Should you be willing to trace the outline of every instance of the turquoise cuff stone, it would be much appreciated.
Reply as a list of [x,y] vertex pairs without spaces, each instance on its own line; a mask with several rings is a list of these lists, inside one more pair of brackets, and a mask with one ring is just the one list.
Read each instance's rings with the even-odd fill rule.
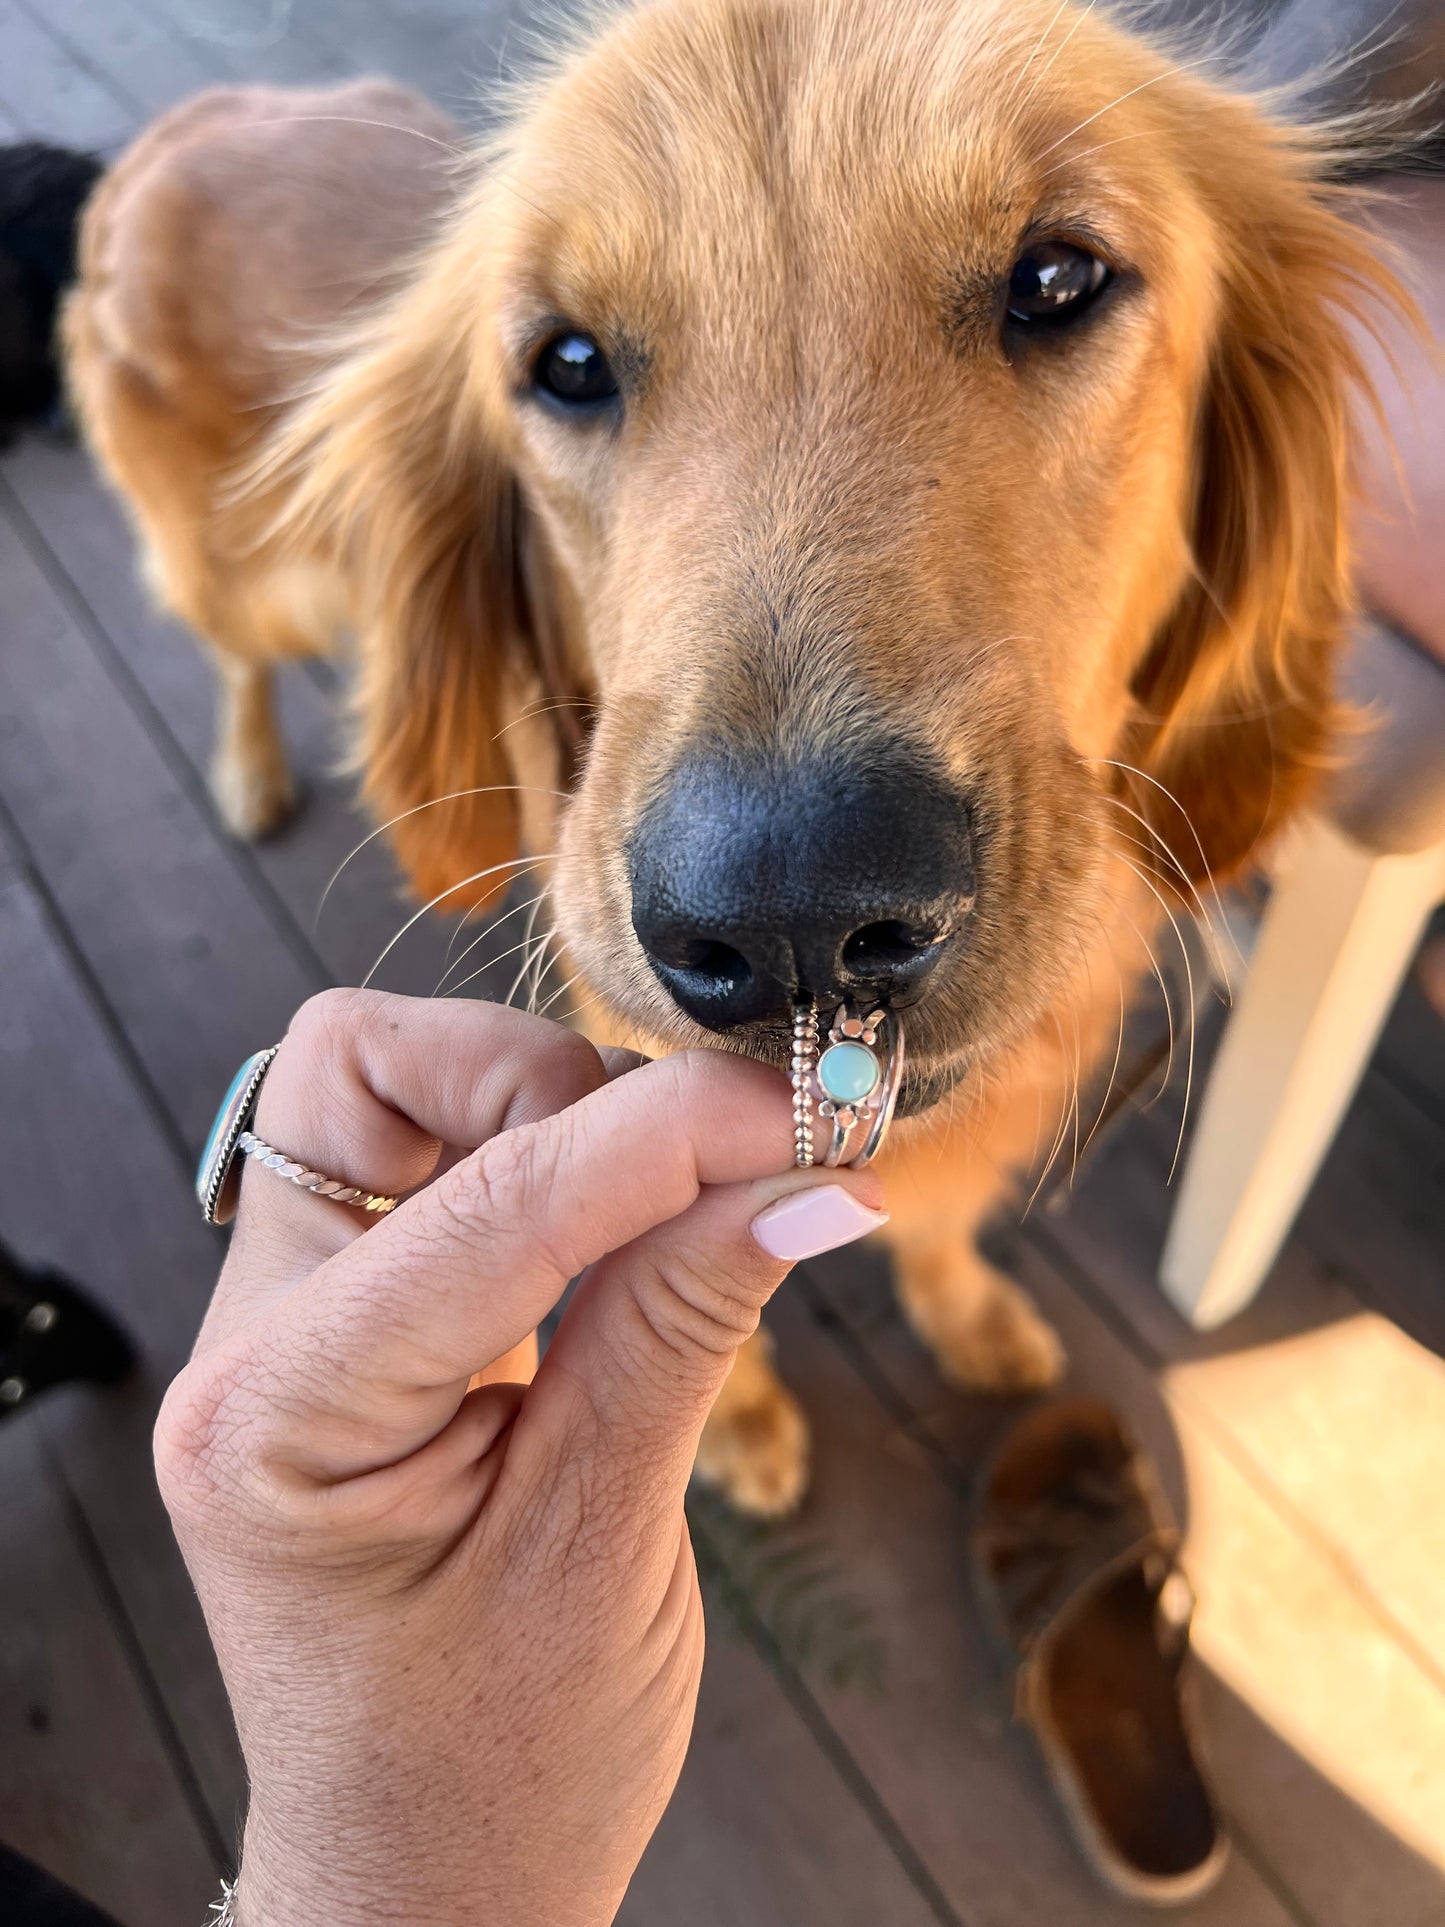
[[846,1040],[830,1044],[819,1057],[816,1074],[819,1085],[827,1098],[839,1105],[856,1105],[872,1095],[880,1083],[881,1071],[877,1057],[869,1047],[859,1042]]
[[231,1181],[239,1137],[247,1127],[264,1078],[278,1051],[275,1046],[251,1055],[238,1070],[219,1108],[206,1141],[197,1170],[195,1190],[206,1223],[223,1224],[234,1214],[236,1185]]

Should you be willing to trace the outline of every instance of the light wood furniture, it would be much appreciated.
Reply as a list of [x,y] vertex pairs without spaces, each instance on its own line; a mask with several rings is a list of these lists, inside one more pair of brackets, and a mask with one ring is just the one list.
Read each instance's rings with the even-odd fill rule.
[[1382,623],[1362,623],[1350,672],[1350,692],[1374,717],[1359,758],[1332,788],[1328,815],[1309,819],[1282,852],[1247,979],[1236,991],[1235,1005],[1202,1102],[1159,1272],[1164,1293],[1197,1329],[1214,1328],[1248,1304],[1268,1272],[1335,1136],[1435,904],[1445,899],[1445,667]]
[[1434,906],[1445,897],[1445,841],[1411,854],[1378,854],[1321,817],[1309,820],[1283,855],[1249,972],[1212,1071],[1170,1225],[1160,1275],[1166,1295],[1197,1329],[1214,1328],[1246,1305],[1262,1283],[1328,1150],[1359,1081]]

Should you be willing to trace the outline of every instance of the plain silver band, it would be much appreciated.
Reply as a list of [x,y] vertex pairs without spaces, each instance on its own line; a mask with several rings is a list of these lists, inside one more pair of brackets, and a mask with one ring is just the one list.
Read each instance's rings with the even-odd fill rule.
[[902,1022],[897,1013],[892,1011],[889,1018],[890,1036],[890,1052],[876,1114],[862,1148],[852,1162],[852,1168],[860,1168],[869,1164],[880,1148],[892,1120],[900,1092],[905,1062],[905,1046]]

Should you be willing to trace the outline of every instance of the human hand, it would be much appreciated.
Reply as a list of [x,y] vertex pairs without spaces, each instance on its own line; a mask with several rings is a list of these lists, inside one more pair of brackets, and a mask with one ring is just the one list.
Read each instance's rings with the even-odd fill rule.
[[[236,1911],[242,1927],[405,1921],[408,1927],[590,1927],[610,1921],[677,1780],[691,1729],[703,1649],[702,1610],[682,1501],[701,1427],[736,1352],[792,1261],[881,1224],[874,1174],[793,1170],[789,1091],[776,1072],[737,1057],[701,1052],[645,1065],[613,1080],[592,1046],[553,1025],[499,1007],[333,992],[303,1007],[264,1085],[255,1128],[291,1154],[378,1192],[420,1190],[380,1223],[248,1167],[231,1249],[191,1362],[169,1390],[156,1430],[157,1471],[231,1694],[252,1788]],[[519,1351],[575,1274],[585,1273],[533,1383],[517,1384]]]

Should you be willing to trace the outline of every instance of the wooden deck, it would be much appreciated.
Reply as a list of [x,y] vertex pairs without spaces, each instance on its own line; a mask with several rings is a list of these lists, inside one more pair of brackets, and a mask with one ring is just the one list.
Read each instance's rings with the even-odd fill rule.
[[[70,1268],[115,1306],[144,1346],[144,1372],[122,1393],[63,1392],[0,1429],[0,1834],[135,1927],[197,1927],[235,1846],[244,1785],[225,1700],[149,1474],[148,1432],[160,1389],[184,1357],[221,1254],[188,1193],[193,1154],[230,1071],[317,986],[359,978],[406,913],[378,845],[349,867],[317,927],[323,883],[363,832],[337,779],[331,677],[298,672],[286,681],[287,722],[308,797],[296,826],[264,848],[238,849],[220,833],[203,786],[212,697],[196,652],[144,604],[120,516],[78,453],[32,438],[0,462],[0,1228],[25,1254]],[[1445,1026],[1408,990],[1294,1238],[1254,1310],[1212,1339],[1192,1337],[1153,1289],[1180,1097],[1126,1120],[1064,1201],[1005,1235],[1001,1249],[1067,1337],[1077,1383],[1116,1399],[1153,1449],[1188,1527],[1205,1737],[1238,1851],[1220,1889],[1179,1917],[1200,1927],[1442,1927],[1445,1898]],[[711,1583],[713,1631],[696,1740],[680,1790],[623,1910],[628,1927],[1111,1927],[1136,1917],[1097,1888],[1072,1849],[986,1646],[965,1578],[969,1477],[1007,1410],[948,1394],[899,1322],[876,1264],[855,1254],[802,1269],[772,1317],[784,1369],[817,1425],[816,1489],[797,1524],[761,1535],[702,1503],[696,1525]],[[157,108],[219,77],[310,79],[376,69],[414,80],[466,115],[471,82],[497,67],[501,12],[431,0],[0,0],[0,133],[22,129],[111,149]],[[387,962],[391,987],[430,991],[448,932],[421,925]]]

